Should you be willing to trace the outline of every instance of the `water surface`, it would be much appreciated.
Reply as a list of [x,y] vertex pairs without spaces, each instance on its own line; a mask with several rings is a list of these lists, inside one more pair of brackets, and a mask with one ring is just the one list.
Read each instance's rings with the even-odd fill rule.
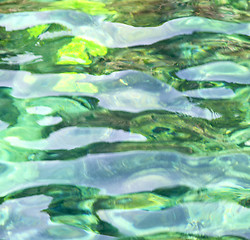
[[217,240],[250,239],[250,159],[249,155],[250,137],[249,122],[250,118],[249,103],[250,90],[249,55],[249,1],[218,0],[210,1],[106,0],[88,1],[82,0],[10,1],[2,0],[0,4],[0,239],[9,240],[50,240],[54,239],[99,240],[118,239],[122,240],[207,239]]

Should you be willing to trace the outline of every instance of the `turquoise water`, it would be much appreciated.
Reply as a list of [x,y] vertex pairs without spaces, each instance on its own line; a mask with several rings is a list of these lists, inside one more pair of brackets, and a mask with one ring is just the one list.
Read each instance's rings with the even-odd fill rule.
[[39,0],[12,1],[0,0],[0,240],[52,240],[56,239],[93,240],[123,240],[210,239],[215,240],[250,239],[250,157],[249,98],[250,94],[249,49],[249,1],[217,0],[209,1],[105,0],[92,1],[80,0],[67,1]]

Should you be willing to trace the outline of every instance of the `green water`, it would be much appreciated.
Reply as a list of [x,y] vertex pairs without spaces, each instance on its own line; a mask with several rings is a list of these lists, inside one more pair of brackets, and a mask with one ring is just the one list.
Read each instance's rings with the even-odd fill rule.
[[198,1],[148,0],[98,0],[94,1],[80,0],[13,0],[0,0],[0,240],[54,240],[58,239],[89,240],[127,240],[204,239],[219,240],[250,239],[250,127],[250,100],[249,43],[250,27],[249,0],[202,0]]

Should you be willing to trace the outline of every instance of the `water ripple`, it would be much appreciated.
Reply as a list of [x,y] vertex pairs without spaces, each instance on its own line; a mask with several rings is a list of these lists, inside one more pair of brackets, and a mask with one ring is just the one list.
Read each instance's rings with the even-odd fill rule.
[[[32,12],[25,12],[9,14],[0,14],[0,26],[5,27],[7,31],[20,30],[28,28],[37,25],[55,23],[60,24],[70,29],[69,35],[74,36],[82,36],[86,39],[98,42],[103,45],[110,48],[123,48],[142,45],[150,45],[165,39],[168,39],[178,35],[191,34],[198,31],[201,32],[210,32],[232,34],[236,34],[249,35],[249,24],[245,23],[233,23],[198,17],[189,17],[174,19],[169,21],[158,27],[135,27],[119,23],[104,22],[102,17],[92,17],[84,13],[70,11],[68,10],[56,10],[58,11]],[[45,35],[41,35],[41,38],[50,38],[50,34],[46,33]],[[73,17],[71,16],[76,14],[79,18]]]
[[212,62],[204,65],[192,67],[187,69],[180,70],[180,71],[176,73],[178,77],[193,81],[225,81],[230,83],[231,82],[241,84],[250,84],[250,73],[248,68],[239,64],[232,62],[226,62],[223,61],[219,62]]
[[[5,220],[7,226],[11,220],[15,226],[19,214],[24,215],[26,220],[20,227],[23,233],[30,234],[29,229],[34,228],[37,220],[31,225],[27,224],[35,217],[40,219],[39,222],[43,222],[43,227],[39,227],[39,232],[34,232],[34,237],[45,233],[52,223],[45,221],[40,218],[47,219],[46,214],[55,222],[85,229],[80,236],[84,235],[86,231],[91,233],[94,229],[101,234],[112,236],[134,236],[152,234],[158,234],[162,232],[181,232],[214,236],[231,235],[246,237],[250,234],[246,227],[249,222],[249,178],[248,173],[250,158],[246,155],[231,155],[216,157],[210,157],[194,158],[170,152],[142,152],[92,155],[70,162],[53,161],[51,162],[17,163],[12,166],[20,170],[31,171],[35,174],[21,176],[13,172],[12,177],[16,184],[15,191],[11,191],[8,185],[1,185],[1,192],[6,194],[0,200],[4,202],[1,206],[2,210],[6,209]],[[18,205],[20,212],[13,215],[13,204]],[[28,209],[33,208],[32,214],[28,214]],[[103,229],[98,228],[98,224],[103,224]],[[41,194],[46,197],[36,199]],[[211,218],[217,220],[211,222]],[[192,176],[188,173],[192,172]]]

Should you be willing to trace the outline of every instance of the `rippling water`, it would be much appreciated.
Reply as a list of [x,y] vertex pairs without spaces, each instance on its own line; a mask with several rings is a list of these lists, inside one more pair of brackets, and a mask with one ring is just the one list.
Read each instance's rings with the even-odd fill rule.
[[82,0],[14,0],[0,0],[0,240],[52,240],[56,239],[93,240],[107,240],[116,239],[125,240],[208,239],[217,240],[250,239],[250,154],[249,101],[250,96],[249,47],[250,24],[249,4],[248,0],[203,0],[197,1],[143,0],[98,0],[94,1]]

